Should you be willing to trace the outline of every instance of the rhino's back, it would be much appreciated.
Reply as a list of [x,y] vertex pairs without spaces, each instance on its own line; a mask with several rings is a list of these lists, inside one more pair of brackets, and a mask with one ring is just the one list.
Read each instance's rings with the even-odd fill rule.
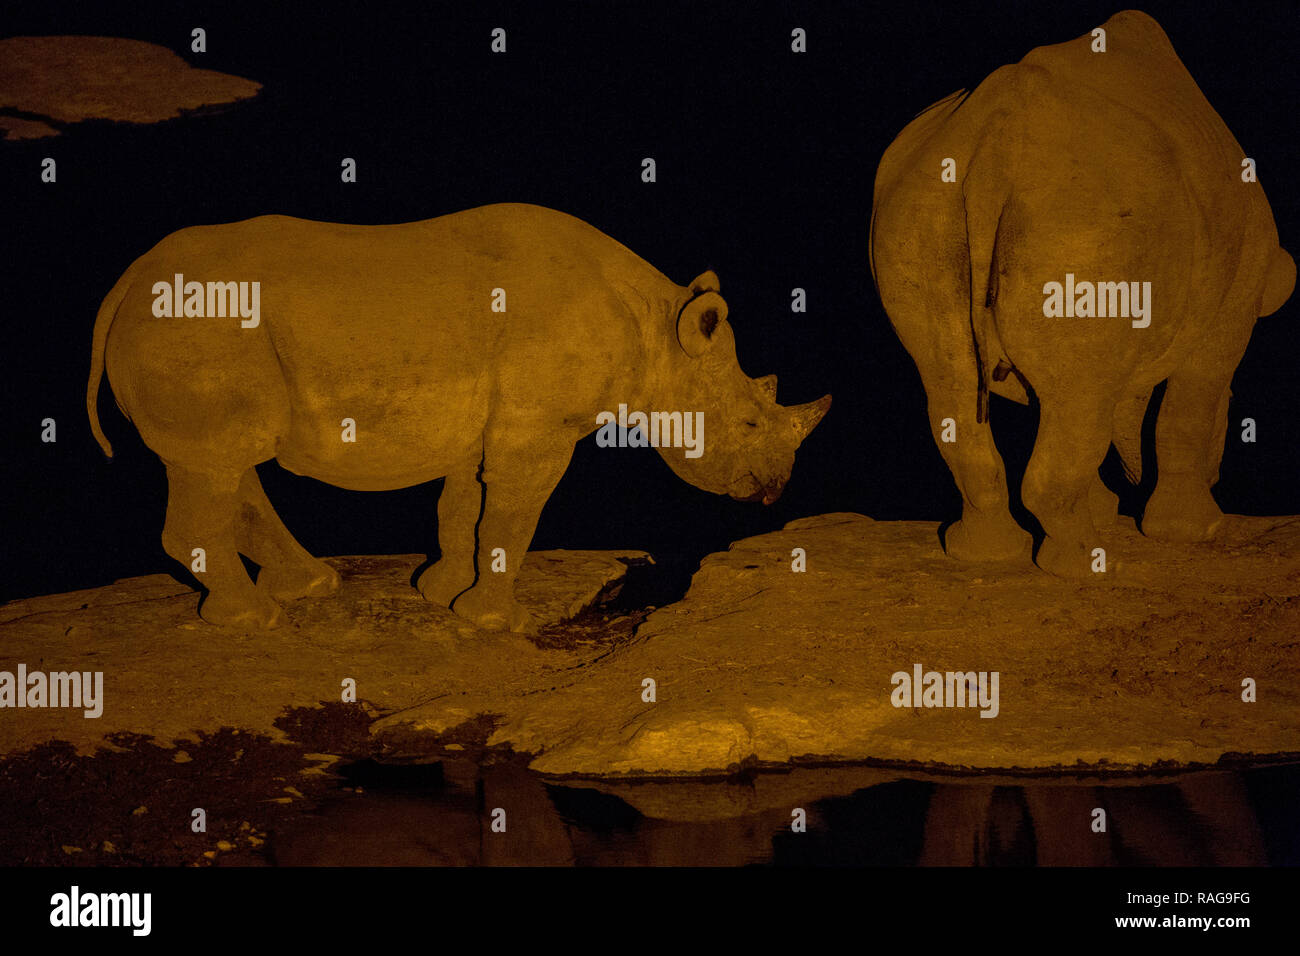
[[[362,227],[271,215],[229,224],[188,228],[169,235],[131,267],[132,283],[109,332],[106,358],[113,391],[144,433],[150,419],[164,419],[179,407],[215,420],[256,403],[269,416],[284,464],[356,488],[373,477],[343,479],[336,473],[339,423],[345,417],[367,425],[372,461],[402,462],[450,448],[477,432],[495,407],[505,376],[524,374],[542,394],[586,398],[572,380],[572,368],[584,367],[597,388],[628,342],[640,342],[633,316],[600,308],[608,273],[653,280],[654,270],[611,239],[576,218],[536,206],[502,204],[413,223]],[[241,328],[239,318],[153,316],[154,284],[180,273],[189,282],[259,282],[261,321],[257,328]],[[558,407],[550,413],[557,420],[571,411]],[[192,423],[180,431],[200,432]]]
[[[555,210],[528,204],[494,204],[422,221],[387,225],[350,225],[271,215],[233,223],[180,229],[163,240],[140,262],[180,271],[188,262],[192,269],[186,274],[202,281],[208,274],[225,271],[232,278],[261,280],[264,295],[274,297],[282,291],[286,315],[305,293],[354,308],[366,302],[391,317],[398,309],[430,315],[429,305],[441,301],[450,304],[466,294],[477,294],[486,280],[523,296],[562,298],[562,293],[602,279],[603,274],[618,270],[659,274],[623,246],[581,220]],[[372,310],[359,308],[355,317],[361,318]]]
[[996,70],[968,96],[955,94],[931,106],[908,125],[887,150],[877,174],[877,200],[901,189],[924,202],[926,194],[940,202],[939,162],[948,156],[956,159],[960,192],[973,188],[965,180],[982,145],[998,148],[989,152],[1019,192],[1054,191],[1061,194],[1103,188],[1101,199],[1144,200],[1161,207],[1170,195],[1186,195],[1214,221],[1222,211],[1245,210],[1253,227],[1271,229],[1272,217],[1259,189],[1237,189],[1243,150],[1202,93],[1155,20],[1138,11],[1124,11],[1106,21],[1107,50],[1093,53],[1091,35],[1034,49],[1017,64]]
[[[667,280],[621,245],[580,220],[557,211],[526,204],[496,204],[419,222],[371,226],[330,223],[273,215],[227,224],[191,227],[169,235],[131,267],[135,277],[109,339],[133,335],[143,347],[166,348],[171,336],[223,339],[268,335],[288,375],[320,376],[322,387],[350,369],[381,363],[390,371],[423,369],[445,381],[450,360],[462,374],[474,376],[507,344],[509,330],[547,335],[560,348],[566,335],[580,340],[583,330],[573,326],[571,313],[614,275],[645,283]],[[177,272],[187,281],[260,283],[261,327],[241,330],[236,320],[208,319],[183,323],[152,317],[155,282],[171,282]]]

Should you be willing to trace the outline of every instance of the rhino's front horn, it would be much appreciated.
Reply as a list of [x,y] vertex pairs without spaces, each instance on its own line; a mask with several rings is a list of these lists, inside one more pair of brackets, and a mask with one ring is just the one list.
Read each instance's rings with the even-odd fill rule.
[[832,396],[828,394],[813,402],[791,407],[792,424],[800,442],[816,427],[831,405]]
[[755,382],[774,402],[777,394],[777,376],[773,374],[764,376],[754,379]]

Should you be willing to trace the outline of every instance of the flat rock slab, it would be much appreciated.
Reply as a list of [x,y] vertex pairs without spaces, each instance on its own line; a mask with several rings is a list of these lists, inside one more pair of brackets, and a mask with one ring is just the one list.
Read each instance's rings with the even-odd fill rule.
[[193,111],[229,104],[256,96],[261,84],[240,77],[193,67],[168,48],[141,41],[107,37],[71,36],[19,37],[0,40],[0,108],[21,111],[32,116],[0,116],[0,135],[14,140],[58,136],[61,127],[87,120],[109,120],[141,124],[155,123]]
[[[1058,769],[1124,770],[1215,763],[1227,754],[1263,758],[1300,750],[1300,519],[1232,519],[1218,543],[1178,548],[1145,539],[1127,522],[1102,535],[1110,570],[1083,584],[1056,579],[1023,562],[967,567],[942,554],[936,523],[874,521],[858,514],[832,514],[802,520],[705,558],[684,600],[652,613],[633,635],[599,635],[547,650],[521,636],[486,633],[423,601],[408,583],[419,556],[333,559],[346,585],[334,598],[290,604],[285,628],[244,634],[209,627],[195,616],[196,595],[164,576],[133,579],[100,589],[21,601],[0,608],[0,669],[104,670],[108,705],[98,721],[62,710],[0,710],[0,752],[61,738],[91,749],[107,732],[132,731],[167,741],[225,725],[271,734],[284,709],[338,699],[343,678],[356,678],[358,695],[385,715],[371,726],[380,747],[401,759],[437,759],[447,731],[486,718],[493,728],[488,743],[532,754],[531,768],[547,774],[609,777],[708,776],[755,764],[874,760],[960,769],[1039,771]],[[634,552],[530,552],[520,574],[519,599],[545,621],[559,621],[586,605],[644,555]],[[998,671],[998,717],[981,719],[978,708],[894,707],[891,676],[919,664],[926,671]],[[1256,681],[1258,702],[1242,702],[1244,678]],[[806,572],[791,570],[796,547],[806,553]],[[646,679],[654,680],[655,703],[645,701]]]
[[[375,732],[443,731],[476,712],[497,715],[493,742],[535,754],[533,769],[554,775],[651,775],[720,773],[751,761],[882,760],[966,768],[1139,768],[1162,764],[1214,763],[1226,754],[1269,755],[1300,752],[1300,519],[1232,518],[1219,543],[1177,548],[1143,538],[1128,520],[1102,536],[1111,570],[1084,584],[1055,579],[1025,562],[971,567],[945,557],[933,523],[879,522],[855,514],[832,514],[793,522],[780,532],[749,538],[705,559],[684,600],[651,614],[631,642],[509,689],[485,685],[454,699],[443,698],[379,721]],[[919,663],[927,671],[996,671],[1000,673],[999,716],[981,719],[978,709],[895,708],[890,675]],[[1258,703],[1242,702],[1242,680],[1256,680]],[[794,548],[807,552],[807,571],[791,571]],[[656,703],[643,701],[644,680],[654,679]]]
[[[86,753],[96,749],[107,735],[124,731],[151,735],[164,744],[228,726],[284,739],[274,722],[289,708],[341,700],[343,679],[356,680],[356,696],[381,711],[400,711],[436,695],[458,696],[490,686],[508,692],[525,676],[535,682],[569,659],[541,650],[522,636],[480,631],[448,610],[427,603],[409,581],[424,559],[419,555],[328,558],[345,582],[336,596],[287,604],[284,624],[271,631],[242,631],[209,626],[196,615],[199,594],[165,574],[131,578],[100,588],[15,601],[0,607],[0,670],[83,671],[103,671],[105,701],[102,716],[87,719],[79,709],[0,709],[0,753],[12,753],[49,740],[67,740]],[[520,569],[516,597],[544,624],[561,621],[588,606],[606,587],[624,577],[629,564],[646,560],[644,552],[567,551],[528,553]]]

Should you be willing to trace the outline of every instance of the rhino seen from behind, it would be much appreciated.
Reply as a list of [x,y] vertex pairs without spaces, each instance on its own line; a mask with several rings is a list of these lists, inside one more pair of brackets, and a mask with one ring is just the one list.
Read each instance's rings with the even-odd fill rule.
[[889,146],[877,171],[870,236],[871,267],[885,310],[923,378],[932,432],[963,499],[961,519],[946,532],[947,553],[965,560],[1003,559],[1028,554],[1030,536],[1010,516],[1005,471],[988,422],[988,392],[1025,403],[1032,389],[1041,406],[1037,437],[1022,483],[1022,499],[1046,532],[1036,558],[1040,567],[1062,576],[1087,577],[1095,570],[1096,526],[1115,519],[1118,499],[1099,479],[1098,469],[1113,442],[1132,481],[1141,478],[1141,426],[1154,386],[1168,380],[1155,437],[1159,477],[1141,520],[1143,533],[1185,543],[1210,537],[1224,518],[1209,489],[1217,481],[1227,425],[1229,386],[1257,319],[1278,310],[1294,290],[1296,265],[1280,244],[1270,208],[1246,154],[1197,87],[1157,22],[1141,12],[1120,12],[1088,36],[1031,51],[1019,64],[1001,67],[969,94],[962,90],[926,108]]

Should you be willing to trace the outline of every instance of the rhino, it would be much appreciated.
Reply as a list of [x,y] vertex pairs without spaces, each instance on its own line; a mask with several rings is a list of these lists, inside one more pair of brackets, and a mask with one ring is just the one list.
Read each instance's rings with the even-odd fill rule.
[[[921,373],[933,435],[962,497],[961,519],[949,527],[944,543],[948,554],[965,561],[1027,558],[1032,539],[1010,516],[1005,470],[988,422],[989,392],[1025,404],[1033,392],[1041,410],[1036,440],[1022,483],[1022,501],[1044,529],[1036,564],[1055,575],[1086,578],[1093,570],[1097,530],[1116,518],[1118,497],[1103,484],[1097,471],[1113,443],[1132,482],[1142,478],[1141,426],[1154,386],[1167,381],[1155,436],[1158,477],[1140,522],[1143,534],[1182,543],[1212,538],[1224,518],[1209,489],[1217,481],[1225,437],[1230,384],[1257,318],[1279,310],[1295,288],[1296,264],[1280,244],[1270,208],[1249,159],[1197,87],[1155,19],[1126,10],[1079,39],[1040,48],[992,73],[972,92],[956,91],[918,114],[887,148],[875,177],[869,246],[870,267],[889,320]],[[1078,281],[1078,308],[1059,309]]]
[[[702,413],[707,428],[702,452],[660,444],[659,453],[677,475],[699,488],[741,500],[775,501],[790,476],[796,449],[830,407],[831,396],[790,408],[776,403],[776,377],[750,378],[741,371],[718,277],[709,270],[682,287],[598,229],[564,213],[529,204],[493,204],[424,221],[378,226],[334,224],[275,215],[174,231],[131,265],[103,301],[94,328],[87,406],[94,437],[112,457],[96,411],[101,375],[107,373],[118,406],[165,465],[169,491],[162,540],[166,553],[189,567],[197,547],[204,551],[202,618],[216,625],[275,627],[284,601],[332,593],[340,584],[336,570],[307,552],[279,520],[261,486],[254,466],[273,459],[289,471],[351,490],[391,490],[445,477],[437,510],[440,557],[416,581],[422,595],[485,629],[533,630],[536,624],[514,598],[514,581],[544,505],[568,466],[576,442],[597,429],[597,417],[618,407]],[[255,585],[240,560],[241,553],[261,567]]]

